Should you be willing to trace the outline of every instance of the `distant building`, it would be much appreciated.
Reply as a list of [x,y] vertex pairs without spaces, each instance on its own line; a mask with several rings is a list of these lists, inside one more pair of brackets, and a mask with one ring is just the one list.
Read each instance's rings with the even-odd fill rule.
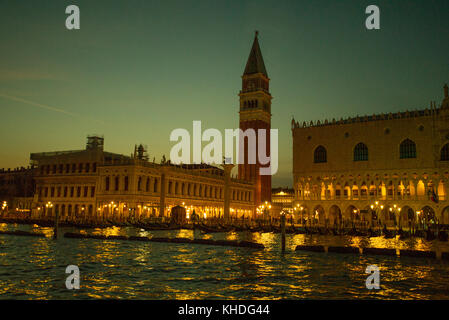
[[286,208],[291,208],[294,198],[294,189],[292,188],[273,188],[272,191],[272,197],[271,195],[272,200],[272,204],[279,204]]
[[295,194],[295,206],[301,207],[304,215],[322,225],[338,223],[343,219],[347,221],[380,221],[388,225],[406,225],[413,223],[449,223],[449,105],[448,86],[444,85],[444,98],[439,108],[433,102],[428,109],[357,117],[342,120],[327,120],[300,124],[292,119],[293,153],[293,174]]
[[6,202],[9,211],[10,210],[30,211],[35,188],[33,176],[34,176],[34,167],[28,167],[26,168],[22,167],[11,170],[0,169],[0,202],[2,203]]
[[171,207],[179,205],[208,217],[224,216],[225,188],[229,187],[230,216],[239,217],[243,215],[248,217],[254,214],[254,191],[253,184],[249,182],[227,177],[223,169],[207,165],[173,165],[164,160],[160,163],[149,162],[144,146],[136,146],[132,157],[103,151],[104,141],[102,137],[89,136],[85,150],[33,153],[29,156],[33,165],[37,168],[35,177],[36,189],[33,206],[33,214],[51,216],[57,211],[61,217],[103,216],[110,217],[115,215],[122,216],[167,216]]

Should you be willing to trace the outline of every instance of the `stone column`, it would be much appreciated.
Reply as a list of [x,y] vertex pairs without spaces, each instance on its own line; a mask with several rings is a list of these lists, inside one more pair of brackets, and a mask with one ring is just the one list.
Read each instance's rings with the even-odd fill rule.
[[224,169],[224,178],[225,176],[224,183],[225,183],[224,188],[224,217],[225,221],[229,221],[230,205],[230,189],[231,179],[230,175],[231,171],[234,166],[233,164],[223,164],[222,166]]
[[411,199],[413,200],[417,200],[418,199],[417,196],[417,191],[418,183],[415,179],[411,181],[412,185],[413,185],[414,193],[415,194],[411,195]]
[[360,181],[357,182],[358,196],[358,200],[360,201],[362,199],[361,194],[361,186],[362,186]]
[[335,200],[335,186],[333,182],[332,182],[328,184],[328,189],[330,186],[329,195],[329,200]]
[[397,194],[398,186],[398,182],[395,178],[392,182],[392,200],[397,200]]
[[449,196],[448,198],[449,192],[449,181],[445,180],[443,181],[444,191],[444,199],[440,199],[445,201],[449,200]]
[[168,168],[166,167],[162,167],[161,173],[160,190],[160,199],[159,212],[159,216],[161,217],[165,216],[165,205],[166,185],[166,177],[168,170]]
[[428,197],[428,192],[429,188],[428,185],[429,181],[426,179],[424,180],[423,178],[424,187],[424,191],[423,200],[426,201],[427,201]]

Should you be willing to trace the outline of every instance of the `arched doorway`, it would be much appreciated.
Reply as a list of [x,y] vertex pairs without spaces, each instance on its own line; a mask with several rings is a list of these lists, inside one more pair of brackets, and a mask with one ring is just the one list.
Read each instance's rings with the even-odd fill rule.
[[426,207],[423,207],[420,213],[420,217],[419,218],[421,223],[424,223],[425,226],[430,226],[436,223],[436,218],[434,209],[428,206],[424,206]]
[[334,205],[330,207],[329,212],[329,223],[331,227],[336,227],[342,224],[342,216],[340,208],[336,205]]
[[346,208],[344,215],[345,224],[347,224],[349,223],[353,225],[355,223],[359,223],[361,220],[360,212],[359,211],[355,206],[351,205]]
[[440,224],[442,224],[446,226],[449,226],[449,206],[447,207],[446,207],[442,210],[440,220]]
[[405,207],[401,208],[400,215],[399,223],[399,227],[402,228],[406,227],[410,229],[413,223],[415,216],[415,212],[412,208],[408,206],[403,206]]
[[373,214],[371,208],[368,206],[366,206],[366,207],[360,210],[359,215],[360,213],[360,218],[364,226],[368,226],[372,224],[373,220]]
[[310,222],[310,213],[308,208],[309,207],[300,205],[295,211],[298,215],[298,220],[301,225],[310,225],[309,220]]
[[315,207],[312,214],[312,224],[323,226],[325,225],[325,213],[324,208],[320,205],[319,205]]

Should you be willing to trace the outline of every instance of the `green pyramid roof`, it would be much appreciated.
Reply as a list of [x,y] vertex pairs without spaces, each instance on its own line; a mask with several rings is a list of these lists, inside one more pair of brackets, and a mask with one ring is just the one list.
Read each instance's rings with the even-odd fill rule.
[[253,44],[247,63],[245,68],[244,75],[254,74],[257,73],[261,73],[268,77],[264,62],[258,41],[258,33],[256,30],[256,35]]

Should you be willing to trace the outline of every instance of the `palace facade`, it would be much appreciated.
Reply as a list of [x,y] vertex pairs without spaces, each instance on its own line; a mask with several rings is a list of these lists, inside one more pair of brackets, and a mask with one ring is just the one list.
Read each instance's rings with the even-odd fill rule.
[[161,163],[150,162],[143,146],[136,147],[134,153],[130,156],[103,151],[104,138],[96,136],[89,136],[85,150],[32,153],[30,159],[36,171],[34,178],[36,191],[33,200],[33,215],[42,216],[53,216],[57,211],[60,217],[78,217],[87,216],[110,217],[114,216],[157,217],[168,216],[171,208],[177,205],[185,206],[188,213],[194,210],[203,217],[239,217],[244,216],[249,217],[254,214],[254,188],[252,183],[230,177],[230,168],[223,169],[204,164],[194,165],[173,165],[164,159]]
[[292,119],[293,153],[293,174],[295,194],[294,207],[306,220],[323,225],[333,225],[345,221],[381,221],[381,224],[406,226],[412,223],[432,223],[449,224],[449,107],[448,86],[444,85],[444,99],[438,107],[434,101],[428,109],[375,115],[320,122],[300,123]]

